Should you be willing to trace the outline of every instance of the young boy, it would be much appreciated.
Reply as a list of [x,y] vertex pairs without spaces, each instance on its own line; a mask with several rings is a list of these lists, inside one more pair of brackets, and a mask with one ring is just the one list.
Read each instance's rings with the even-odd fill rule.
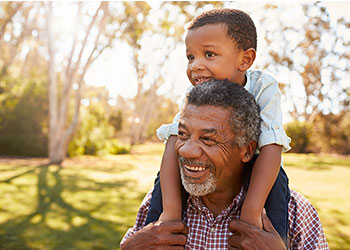
[[[240,10],[228,9],[221,9],[204,12],[193,20],[188,28],[186,39],[186,52],[188,60],[187,74],[190,81],[193,86],[207,81],[212,78],[219,79],[226,79],[244,86],[255,98],[260,108],[262,120],[261,127],[261,133],[258,144],[260,153],[257,157],[251,175],[246,197],[242,207],[240,219],[262,228],[261,213],[264,206],[274,226],[286,243],[288,228],[288,209],[289,195],[288,180],[281,166],[281,152],[289,150],[290,138],[286,136],[282,126],[282,113],[280,103],[280,93],[277,82],[269,75],[261,71],[254,71],[248,70],[255,61],[257,38],[255,25],[249,16]],[[172,124],[162,125],[157,131],[157,135],[162,139],[167,141],[161,165],[160,176],[160,184],[156,181],[151,204],[146,223],[156,220],[160,214],[159,220],[182,220],[181,187],[174,146],[177,137],[178,119],[178,114]]]

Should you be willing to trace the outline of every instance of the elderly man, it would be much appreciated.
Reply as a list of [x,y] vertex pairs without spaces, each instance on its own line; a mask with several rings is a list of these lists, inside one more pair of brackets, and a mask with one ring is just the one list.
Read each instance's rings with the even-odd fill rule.
[[[190,195],[184,210],[183,222],[157,222],[145,225],[145,221],[151,198],[151,191],[147,194],[139,210],[134,227],[127,232],[122,241],[121,245],[122,249],[254,249],[285,249],[285,245],[279,235],[274,229],[267,216],[263,215],[263,229],[256,228],[239,220],[241,206],[246,193],[244,180],[251,167],[251,160],[255,152],[256,144],[260,131],[260,122],[259,109],[252,96],[242,86],[226,81],[212,80],[194,87],[187,96],[187,102],[182,112],[179,126],[178,139],[175,146],[178,159],[183,186]],[[328,249],[321,224],[315,208],[301,195],[291,190],[291,199],[289,205],[289,245],[291,249]]]

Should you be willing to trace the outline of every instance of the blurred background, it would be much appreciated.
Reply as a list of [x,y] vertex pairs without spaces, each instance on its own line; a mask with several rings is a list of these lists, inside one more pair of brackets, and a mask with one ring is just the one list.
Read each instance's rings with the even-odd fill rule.
[[127,228],[133,225],[138,206],[149,189],[158,170],[164,145],[157,139],[155,131],[162,124],[171,122],[190,83],[187,78],[184,40],[187,26],[191,19],[206,10],[223,7],[240,9],[248,13],[255,22],[258,32],[257,58],[252,68],[263,69],[275,76],[281,89],[285,131],[292,139],[292,151],[283,156],[292,187],[309,198],[319,211],[331,249],[350,249],[350,168],[350,18],[348,13],[350,2],[210,2],[161,2],[157,1],[135,2],[0,2],[0,189],[3,194],[0,200],[0,249],[119,249],[119,243]]

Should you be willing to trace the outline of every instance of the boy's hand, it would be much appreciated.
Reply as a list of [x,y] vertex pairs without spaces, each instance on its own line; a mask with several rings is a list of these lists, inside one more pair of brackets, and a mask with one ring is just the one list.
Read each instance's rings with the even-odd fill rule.
[[234,234],[228,238],[229,249],[235,249],[258,250],[286,250],[286,248],[283,241],[278,233],[274,228],[272,224],[264,211],[263,210],[262,220],[263,228],[261,229],[253,226],[246,223],[241,220],[232,220],[229,225],[229,230]]
[[184,249],[187,240],[188,228],[184,223],[180,222],[162,222],[158,221],[149,224],[134,234],[121,245],[122,250],[129,250],[139,249],[148,250],[161,249],[159,250],[168,249]]

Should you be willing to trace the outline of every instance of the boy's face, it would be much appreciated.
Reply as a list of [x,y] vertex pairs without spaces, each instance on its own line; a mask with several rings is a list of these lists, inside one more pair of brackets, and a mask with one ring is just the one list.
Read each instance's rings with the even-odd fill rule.
[[186,53],[188,60],[187,75],[193,86],[207,81],[213,78],[221,80],[227,79],[238,84],[243,85],[245,84],[245,71],[241,67],[244,54],[243,50],[237,48],[236,42],[228,36],[226,26],[220,23],[218,24],[210,24],[188,31],[185,41],[186,45]]

